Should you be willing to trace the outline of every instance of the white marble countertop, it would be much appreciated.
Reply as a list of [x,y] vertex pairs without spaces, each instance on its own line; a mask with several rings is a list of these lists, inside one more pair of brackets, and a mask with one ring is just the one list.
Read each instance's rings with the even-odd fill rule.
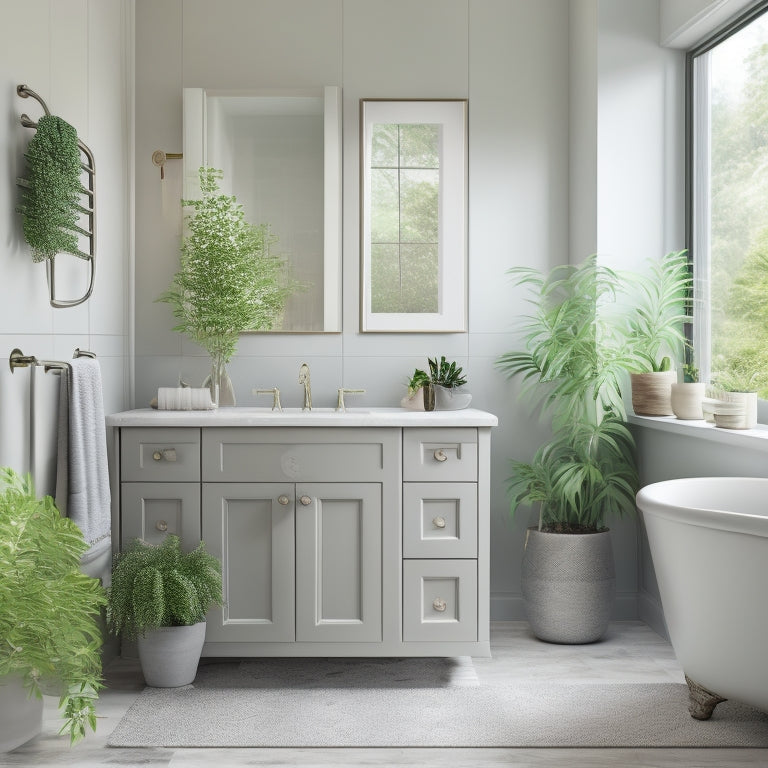
[[156,410],[148,408],[125,411],[107,415],[107,427],[190,427],[275,426],[370,427],[492,427],[498,425],[498,418],[491,413],[471,408],[461,410],[424,412],[395,407],[367,408],[349,408],[344,412],[339,412],[332,408],[317,408],[309,412],[296,408],[286,408],[281,412],[273,411],[268,407],[223,407],[215,410],[195,411]]

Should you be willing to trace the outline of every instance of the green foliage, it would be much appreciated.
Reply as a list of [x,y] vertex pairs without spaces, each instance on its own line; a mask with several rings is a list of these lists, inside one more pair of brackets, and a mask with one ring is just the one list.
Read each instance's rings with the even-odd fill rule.
[[443,355],[438,364],[437,358],[432,359],[428,357],[428,364],[430,372],[429,376],[429,380],[434,384],[449,388],[454,388],[462,386],[468,381],[463,375],[463,369],[457,366],[455,361],[449,363]]
[[677,360],[682,359],[682,351],[685,344],[684,325],[689,318],[688,310],[692,281],[686,250],[669,254],[661,261],[651,261],[649,274],[626,275],[626,284],[632,286],[628,294],[633,309],[628,318],[630,332],[629,341],[633,357],[630,367],[631,372],[640,373],[671,370],[670,354]]
[[161,295],[158,300],[170,304],[179,323],[174,328],[207,350],[211,357],[227,362],[234,355],[241,331],[270,330],[283,311],[287,297],[300,286],[289,278],[286,261],[269,252],[276,241],[266,225],[253,226],[247,222],[242,208],[233,196],[220,194],[218,182],[223,173],[212,168],[200,167],[201,200],[183,200],[182,205],[193,207],[194,213],[188,221],[189,231],[182,244],[180,269],[174,277],[171,289]]
[[81,184],[81,160],[76,130],[58,116],[46,115],[39,119],[36,132],[29,142],[25,156],[28,163],[28,178],[17,180],[22,189],[22,202],[19,209],[23,216],[23,231],[26,240],[31,247],[34,261],[49,259],[62,251],[83,258],[91,258],[78,248],[78,234],[88,235],[77,223],[81,213],[86,212],[80,202],[80,195],[85,192]]
[[114,559],[111,585],[108,590],[107,620],[109,628],[114,634],[132,638],[163,626],[189,626],[204,620],[206,612],[211,606],[223,604],[221,566],[218,559],[206,551],[202,541],[194,551],[187,553],[181,552],[179,537],[169,534],[160,545],[154,546],[137,539],[121,552],[117,553]]
[[88,547],[79,528],[69,519],[61,516],[50,496],[37,499],[30,476],[23,478],[8,467],[0,469],[0,676],[15,673],[21,674],[31,695],[41,696],[43,691],[58,690],[65,723],[60,732],[69,732],[71,744],[80,741],[88,728],[96,729],[95,701],[101,688],[101,633],[99,627],[100,610],[106,599],[98,580],[80,572],[80,559]]
[[542,414],[551,418],[554,436],[537,451],[531,462],[513,461],[508,490],[512,514],[521,506],[539,505],[541,530],[570,532],[602,530],[607,517],[635,511],[634,496],[638,486],[633,437],[625,423],[626,415],[621,392],[622,381],[635,359],[628,342],[631,334],[624,303],[617,301],[624,287],[618,275],[591,256],[579,265],[559,265],[546,274],[530,268],[510,269],[516,285],[525,287],[534,312],[522,321],[523,350],[501,355],[496,365],[509,377],[521,376],[524,383],[523,394],[532,399]]
[[409,380],[408,385],[408,395],[410,396],[423,386],[430,382],[430,376],[424,371],[417,368]]

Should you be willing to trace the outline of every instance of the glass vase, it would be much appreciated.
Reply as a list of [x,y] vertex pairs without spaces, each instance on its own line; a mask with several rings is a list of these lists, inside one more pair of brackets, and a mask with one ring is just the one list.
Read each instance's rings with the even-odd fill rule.
[[217,406],[235,406],[236,402],[233,385],[228,373],[225,360],[222,356],[212,355],[211,360],[211,371],[204,381],[202,386],[210,389],[212,402]]

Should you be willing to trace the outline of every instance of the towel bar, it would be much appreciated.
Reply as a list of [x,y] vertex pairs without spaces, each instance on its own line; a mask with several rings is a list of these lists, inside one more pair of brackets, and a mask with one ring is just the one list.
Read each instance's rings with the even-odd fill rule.
[[[9,364],[12,374],[18,367],[27,367],[31,365],[35,366],[39,365],[44,367],[45,373],[54,370],[65,370],[68,366],[68,362],[58,361],[52,361],[40,360],[31,355],[24,355],[19,348],[14,348],[11,352],[9,358]],[[76,347],[73,354],[73,358],[85,357],[96,358],[96,354]]]

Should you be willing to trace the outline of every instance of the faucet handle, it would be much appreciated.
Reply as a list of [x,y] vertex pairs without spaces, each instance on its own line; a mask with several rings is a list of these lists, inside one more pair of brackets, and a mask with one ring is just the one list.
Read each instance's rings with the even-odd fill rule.
[[278,411],[282,412],[282,408],[280,400],[280,393],[278,387],[274,387],[270,389],[253,389],[251,393],[255,395],[268,394],[273,394],[273,402],[272,409],[273,411],[277,409]]
[[363,389],[356,389],[338,388],[338,398],[337,402],[336,411],[345,411],[346,409],[344,398],[344,394],[361,394],[367,391]]

